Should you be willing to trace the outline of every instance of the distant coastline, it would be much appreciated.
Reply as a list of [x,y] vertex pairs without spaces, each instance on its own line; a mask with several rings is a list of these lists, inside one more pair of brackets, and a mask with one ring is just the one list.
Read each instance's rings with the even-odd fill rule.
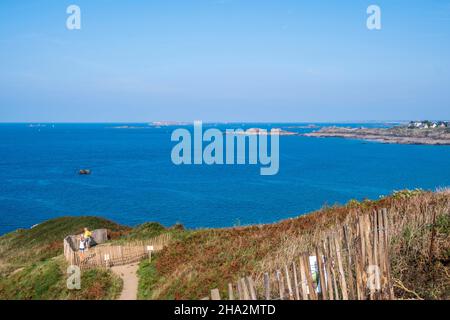
[[292,136],[293,135],[298,135],[298,133],[289,131],[283,130],[279,128],[274,128],[269,131],[269,130],[258,128],[250,128],[250,129],[239,131],[225,131],[226,136],[227,135],[245,135],[243,136],[260,135],[266,136],[277,135],[284,136],[288,135]]
[[394,144],[406,144],[429,145],[450,145],[450,128],[447,127],[447,123],[441,123],[441,126],[434,123],[430,125],[419,122],[412,122],[407,126],[397,126],[390,128],[368,128],[330,127],[326,127],[314,132],[302,134],[305,136],[310,137],[326,138],[333,137],[352,139],[358,139],[370,141]]

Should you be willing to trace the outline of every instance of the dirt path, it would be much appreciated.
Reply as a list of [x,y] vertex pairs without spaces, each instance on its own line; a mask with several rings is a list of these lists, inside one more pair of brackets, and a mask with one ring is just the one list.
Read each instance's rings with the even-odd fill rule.
[[137,300],[138,281],[137,272],[139,263],[130,264],[121,266],[115,266],[111,268],[113,272],[117,275],[122,278],[123,282],[123,288],[119,300]]

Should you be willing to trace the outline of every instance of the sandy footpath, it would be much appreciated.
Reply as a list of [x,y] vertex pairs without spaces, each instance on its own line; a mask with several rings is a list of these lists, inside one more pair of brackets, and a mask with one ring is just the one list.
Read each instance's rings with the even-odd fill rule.
[[130,264],[121,266],[115,266],[110,269],[123,280],[123,288],[119,300],[137,300],[138,281],[137,272],[139,263]]

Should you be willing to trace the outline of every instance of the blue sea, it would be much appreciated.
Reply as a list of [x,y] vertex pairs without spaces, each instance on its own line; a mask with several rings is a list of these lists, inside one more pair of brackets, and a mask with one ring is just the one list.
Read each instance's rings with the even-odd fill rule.
[[[145,124],[58,124],[0,124],[0,235],[19,228],[28,228],[50,218],[71,215],[92,215],[105,217],[126,225],[134,225],[155,220],[167,226],[180,223],[190,228],[221,227],[259,223],[268,223],[303,214],[320,208],[325,205],[342,204],[352,199],[375,199],[399,189],[410,188],[433,189],[450,185],[450,146],[395,145],[336,138],[312,138],[300,136],[280,136],[280,171],[275,176],[260,176],[260,165],[175,166],[171,160],[171,149],[176,144],[169,139],[175,126],[156,127]],[[267,128],[275,127],[303,133],[318,129],[307,128],[307,124],[209,124],[203,126],[222,129],[258,127]],[[349,126],[382,127],[389,124],[317,124],[318,127],[333,125]],[[90,176],[79,176],[78,171],[85,168],[93,170]]]

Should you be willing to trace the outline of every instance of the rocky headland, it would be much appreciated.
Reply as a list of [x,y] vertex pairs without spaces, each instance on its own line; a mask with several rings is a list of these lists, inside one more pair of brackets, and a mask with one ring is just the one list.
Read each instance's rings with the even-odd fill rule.
[[413,128],[409,126],[397,126],[390,128],[360,128],[338,127],[325,127],[317,131],[304,134],[304,136],[313,137],[334,137],[365,140],[385,143],[400,144],[438,145],[450,145],[450,128],[445,127],[425,128]]

